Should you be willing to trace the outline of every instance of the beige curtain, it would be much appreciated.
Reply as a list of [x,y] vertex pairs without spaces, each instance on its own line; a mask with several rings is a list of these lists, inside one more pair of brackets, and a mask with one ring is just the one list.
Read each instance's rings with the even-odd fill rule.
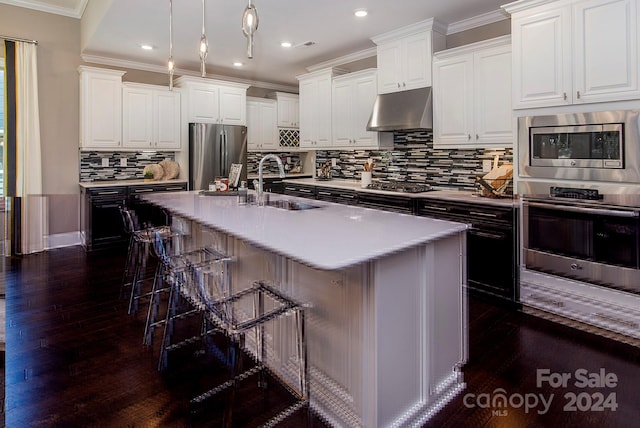
[[16,42],[16,189],[16,196],[22,198],[21,216],[22,254],[28,254],[45,250],[46,223],[46,201],[42,194],[42,173],[40,135],[38,93],[37,64],[37,45],[33,43]]

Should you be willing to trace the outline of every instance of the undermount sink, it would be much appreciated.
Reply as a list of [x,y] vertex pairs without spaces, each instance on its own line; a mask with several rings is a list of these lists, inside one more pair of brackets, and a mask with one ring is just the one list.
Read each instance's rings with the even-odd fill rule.
[[321,205],[315,205],[304,202],[289,200],[271,200],[266,203],[266,205],[282,209],[296,211],[301,210],[305,210],[317,208],[321,208]]

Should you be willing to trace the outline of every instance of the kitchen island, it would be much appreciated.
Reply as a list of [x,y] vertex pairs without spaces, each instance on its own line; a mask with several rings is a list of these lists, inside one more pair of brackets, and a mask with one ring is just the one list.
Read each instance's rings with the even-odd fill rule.
[[[145,200],[169,211],[177,223],[187,225],[196,243],[212,245],[236,259],[231,268],[231,285],[235,291],[248,287],[254,280],[267,280],[295,299],[307,304],[307,336],[312,408],[331,425],[353,427],[420,426],[465,387],[460,368],[467,361],[467,317],[465,256],[465,224],[318,201],[312,201],[278,195],[278,199],[300,205],[279,204],[280,208],[272,206],[239,205],[234,196],[207,196],[196,191],[144,195]],[[269,345],[273,356],[267,364],[285,380],[291,376],[294,353],[289,339],[273,331]],[[283,209],[292,206],[309,209]]]

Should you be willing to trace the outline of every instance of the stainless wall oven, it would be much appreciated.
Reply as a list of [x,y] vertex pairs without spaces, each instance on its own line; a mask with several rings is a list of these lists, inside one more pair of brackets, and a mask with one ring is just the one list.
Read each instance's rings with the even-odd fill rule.
[[549,195],[527,195],[523,197],[523,264],[526,269],[583,281],[593,284],[640,294],[640,198],[628,195],[601,195],[596,189],[582,189],[551,187]]
[[613,111],[522,117],[518,118],[519,132],[518,139],[519,175],[523,179],[531,178],[598,181],[604,182],[640,183],[640,114],[640,110]]

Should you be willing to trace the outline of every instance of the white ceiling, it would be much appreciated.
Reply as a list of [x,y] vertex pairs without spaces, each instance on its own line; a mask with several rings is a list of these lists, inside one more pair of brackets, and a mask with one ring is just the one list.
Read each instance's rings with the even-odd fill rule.
[[[210,76],[231,76],[251,82],[269,82],[283,85],[298,86],[296,76],[307,71],[307,67],[345,56],[351,59],[354,53],[371,56],[374,46],[371,37],[397,28],[433,17],[445,25],[457,23],[457,28],[463,28],[466,19],[473,23],[494,21],[507,17],[498,9],[507,0],[315,0],[252,0],[258,11],[259,27],[255,35],[254,58],[250,61],[246,56],[246,39],[241,30],[241,17],[247,2],[243,0],[206,0],[206,31],[209,44],[207,70]],[[169,32],[169,0],[89,0],[85,10],[86,0],[0,0],[1,2],[36,8],[43,5],[69,12],[69,16],[78,11],[95,31],[86,31],[83,21],[83,55],[86,60],[117,64],[120,60],[134,68],[162,71],[168,58]],[[177,71],[199,71],[198,46],[201,29],[201,0],[173,0],[174,54]],[[315,42],[314,46],[303,46],[286,49],[279,44],[286,40],[296,45],[309,41]],[[356,18],[352,11],[365,7],[370,14],[365,18]],[[155,46],[154,51],[143,51],[139,46],[146,43]],[[232,67],[235,60],[246,64],[241,68]]]

